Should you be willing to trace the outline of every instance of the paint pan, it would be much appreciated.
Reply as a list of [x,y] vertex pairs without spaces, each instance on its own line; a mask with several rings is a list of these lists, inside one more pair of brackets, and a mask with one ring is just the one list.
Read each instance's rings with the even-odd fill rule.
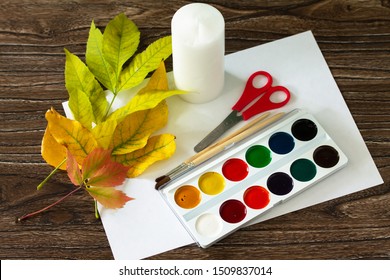
[[275,206],[297,195],[338,170],[347,164],[347,158],[314,117],[306,111],[296,109],[266,129],[241,142],[197,167],[160,190],[161,194],[169,206],[197,243],[202,247],[208,247],[271,209]]

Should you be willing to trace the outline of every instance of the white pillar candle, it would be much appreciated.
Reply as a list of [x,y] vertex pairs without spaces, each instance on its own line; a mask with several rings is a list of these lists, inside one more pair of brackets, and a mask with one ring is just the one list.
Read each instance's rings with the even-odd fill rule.
[[224,63],[225,41],[225,24],[223,16],[217,9],[210,5],[201,3],[193,3],[184,6],[177,11],[174,15],[171,22],[172,42],[173,71],[175,84],[178,89],[189,91],[189,93],[180,96],[185,100],[192,103],[204,103],[212,100],[219,96],[222,91],[224,83]]

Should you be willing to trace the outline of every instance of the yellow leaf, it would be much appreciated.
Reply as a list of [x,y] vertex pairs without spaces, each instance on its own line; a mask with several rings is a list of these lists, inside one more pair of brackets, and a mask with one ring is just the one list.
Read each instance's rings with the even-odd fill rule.
[[117,125],[117,121],[115,120],[109,120],[96,125],[92,130],[92,133],[97,142],[99,147],[106,149],[108,149],[109,146],[111,141],[112,136],[115,130]]
[[176,149],[175,136],[171,134],[161,134],[163,135],[154,136],[149,139],[146,146],[143,148],[128,154],[114,156],[113,159],[118,162],[130,167],[130,168],[127,174],[128,177],[136,177],[143,173],[148,167],[157,161],[161,160],[166,159],[172,156]]
[[122,122],[118,124],[114,133],[113,134],[110,146],[113,155],[126,154],[142,148],[146,145],[148,139],[153,132],[165,126],[168,120],[168,107],[165,101],[161,101],[157,106],[152,109],[139,111],[133,113],[127,116]]
[[109,120],[115,119],[119,121],[123,120],[126,116],[132,113],[137,111],[149,109],[154,107],[158,104],[163,100],[173,95],[186,93],[185,91],[177,90],[168,90],[168,84],[165,67],[163,62],[161,62],[159,68],[154,72],[149,81],[147,85],[142,89],[124,106],[113,112],[108,118]]
[[161,61],[159,66],[155,71],[151,77],[147,85],[138,92],[138,94],[143,94],[148,91],[155,90],[167,90],[169,89],[168,84],[168,80],[167,78],[165,65],[163,61]]
[[152,91],[149,91],[144,94],[134,96],[130,103],[127,104],[130,106],[125,106],[125,111],[125,115],[129,115],[127,114],[134,112],[141,110],[149,109],[154,107],[158,104],[163,100],[171,96],[186,93],[185,91],[179,90],[169,90],[167,91],[156,90]]
[[[48,128],[46,128],[42,141],[41,148],[41,153],[44,160],[50,165],[54,167],[57,167],[66,157],[67,159],[67,151],[65,147],[57,142],[53,136],[51,134]],[[65,171],[67,167],[66,162],[58,168]]]
[[64,145],[72,154],[76,159],[76,160],[80,165],[86,157],[93,149],[97,147],[97,143],[91,132],[87,129],[82,126],[80,122],[68,119],[62,116],[52,108],[47,111],[45,116],[48,122],[48,128],[50,132],[56,141],[60,144]]

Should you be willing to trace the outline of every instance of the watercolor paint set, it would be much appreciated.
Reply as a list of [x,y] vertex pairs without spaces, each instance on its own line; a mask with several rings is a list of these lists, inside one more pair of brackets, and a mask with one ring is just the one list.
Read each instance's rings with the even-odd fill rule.
[[159,191],[166,202],[199,246],[206,248],[221,239],[278,205],[307,189],[338,170],[347,164],[348,160],[345,155],[313,116],[304,110],[296,109],[271,125],[198,166],[177,179],[172,181]]

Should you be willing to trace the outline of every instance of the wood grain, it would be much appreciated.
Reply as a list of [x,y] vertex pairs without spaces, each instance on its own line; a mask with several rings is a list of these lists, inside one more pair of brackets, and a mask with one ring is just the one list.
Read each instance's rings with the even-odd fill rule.
[[[151,259],[390,259],[390,143],[390,0],[351,1],[346,0],[324,1],[301,0],[251,1],[206,1],[221,10],[226,22],[226,52],[231,53],[308,30],[312,30],[361,133],[385,182],[381,185],[295,212],[240,230],[206,250],[191,245],[151,257]],[[136,23],[141,31],[141,49],[157,38],[170,34],[170,21],[175,11],[191,1],[134,1],[83,0],[65,1],[37,0],[2,0],[0,4],[0,174],[2,183],[0,189],[0,259],[113,259],[101,221],[94,219],[92,200],[85,194],[79,193],[43,214],[22,223],[15,223],[15,217],[49,205],[71,189],[65,174],[58,174],[39,193],[35,188],[51,170],[40,156],[40,144],[46,124],[43,113],[52,106],[63,113],[61,103],[68,98],[64,83],[64,47],[83,58],[91,19],[102,29],[115,15],[123,12]]]

